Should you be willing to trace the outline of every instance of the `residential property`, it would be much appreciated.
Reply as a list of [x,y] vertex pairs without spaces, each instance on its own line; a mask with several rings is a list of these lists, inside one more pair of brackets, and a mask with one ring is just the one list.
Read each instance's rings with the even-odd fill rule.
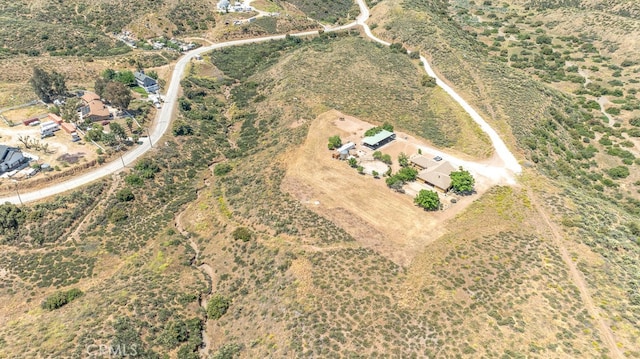
[[363,145],[364,145],[372,149],[376,149],[392,141],[396,138],[396,134],[392,132],[386,130],[382,130],[382,131],[373,136],[363,138]]
[[84,92],[81,97],[82,103],[80,108],[81,120],[88,120],[93,122],[97,121],[108,120],[112,118],[112,114],[111,114],[106,106],[102,101],[98,95],[92,92]]
[[415,156],[410,159],[411,165],[420,171],[418,174],[417,179],[433,187],[437,190],[443,192],[447,192],[451,187],[451,182],[450,173],[456,171],[456,168],[447,161],[437,161],[421,156]]
[[29,158],[24,156],[19,148],[11,147],[3,145],[0,145],[0,174],[5,172],[14,170],[20,168],[21,166],[29,161]]
[[134,72],[134,75],[137,83],[140,87],[144,88],[147,93],[155,93],[159,90],[159,86],[156,80],[144,74],[144,70],[139,72]]

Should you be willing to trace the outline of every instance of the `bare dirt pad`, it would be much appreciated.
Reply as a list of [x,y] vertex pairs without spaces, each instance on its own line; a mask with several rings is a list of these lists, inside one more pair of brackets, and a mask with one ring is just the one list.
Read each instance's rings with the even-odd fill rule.
[[343,161],[332,159],[331,154],[327,149],[327,138],[337,134],[344,138],[348,137],[351,133],[343,130],[334,123],[344,116],[346,122],[357,120],[333,110],[321,115],[311,122],[308,136],[302,147],[285,154],[285,163],[289,164],[282,187],[286,191],[318,213],[331,220],[343,228],[364,246],[371,248],[401,265],[408,265],[416,254],[443,233],[441,223],[453,215],[455,211],[437,212],[426,212],[414,205],[410,196],[396,193],[388,189],[382,179],[375,180],[370,176],[360,175]]

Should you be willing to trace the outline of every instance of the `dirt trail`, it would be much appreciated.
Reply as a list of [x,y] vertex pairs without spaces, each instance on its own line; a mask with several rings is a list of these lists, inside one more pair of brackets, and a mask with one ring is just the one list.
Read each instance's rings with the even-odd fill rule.
[[[200,249],[196,241],[195,242],[189,232],[184,229],[184,225],[182,219],[185,212],[187,211],[188,207],[181,212],[177,214],[174,220],[174,225],[178,232],[189,242],[190,246],[194,249],[195,253],[191,263],[204,274],[206,280],[208,280],[210,289],[208,293],[204,293],[205,295],[200,297],[199,302],[200,306],[206,311],[208,300],[208,296],[210,296],[213,285],[214,272],[210,265],[204,262],[198,266],[200,255]],[[205,358],[208,357],[210,348],[210,341],[207,332],[207,319],[205,315],[205,319],[203,324],[202,335],[203,344],[199,351],[200,355]],[[205,185],[209,187],[209,182],[205,179]],[[199,198],[200,193],[199,191],[198,196]]]
[[562,258],[569,271],[571,278],[573,282],[579,290],[582,301],[589,314],[596,322],[600,335],[610,352],[611,358],[624,358],[617,345],[613,332],[607,324],[606,319],[601,316],[599,308],[595,305],[591,296],[585,280],[582,274],[577,268],[563,243],[563,237],[560,230],[555,223],[550,220],[548,215],[543,207],[539,205],[534,193],[529,188],[528,195],[532,204],[543,219],[551,232],[555,244],[558,248]]
[[96,213],[96,209],[101,212],[106,209],[105,207],[108,200],[118,187],[120,182],[120,176],[114,174],[112,177],[112,182],[109,188],[104,195],[102,195],[100,200],[94,205],[94,207],[87,211],[88,215],[77,225],[75,230],[69,234],[66,241],[73,240],[78,240],[80,232],[85,229],[89,219],[93,217],[91,214]]

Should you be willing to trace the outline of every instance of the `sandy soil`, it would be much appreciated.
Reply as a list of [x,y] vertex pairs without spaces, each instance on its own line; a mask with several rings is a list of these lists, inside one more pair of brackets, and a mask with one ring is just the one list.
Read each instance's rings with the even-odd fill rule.
[[359,144],[358,136],[373,125],[333,110],[321,115],[311,122],[308,137],[303,145],[298,149],[283,155],[286,163],[290,164],[283,182],[283,190],[287,191],[309,208],[331,220],[343,228],[362,244],[375,250],[401,265],[408,265],[416,254],[420,252],[430,243],[443,234],[443,223],[461,211],[479,195],[475,195],[465,198],[446,211],[426,212],[413,204],[413,197],[389,190],[383,179],[376,179],[368,175],[360,175],[344,161],[333,159],[330,151],[326,150],[327,138],[337,134],[341,136],[344,143],[351,140]]

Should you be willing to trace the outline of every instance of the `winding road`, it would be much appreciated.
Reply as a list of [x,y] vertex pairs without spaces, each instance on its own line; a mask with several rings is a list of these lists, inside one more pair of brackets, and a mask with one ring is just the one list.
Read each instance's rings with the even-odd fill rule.
[[[42,189],[18,194],[0,199],[0,203],[8,202],[16,204],[36,201],[72,190],[102,178],[120,171],[146,153],[160,140],[170,125],[178,97],[180,81],[188,64],[196,56],[220,48],[283,39],[287,35],[276,35],[274,36],[229,41],[195,49],[185,54],[175,65],[167,92],[165,96],[165,103],[158,113],[148,137],[143,139],[142,144],[125,154],[121,157],[89,172]],[[484,172],[500,171],[498,178],[509,183],[515,183],[514,174],[521,173],[521,168],[516,159],[499,136],[466,101],[436,75],[429,65],[425,58],[420,56],[426,72],[436,79],[437,84],[441,87],[468,112],[471,117],[490,138],[498,156],[502,160],[503,166],[489,167],[485,164],[479,165],[478,169],[484,169]],[[391,44],[374,36],[366,22],[370,15],[369,10],[363,0],[356,0],[361,12],[354,22],[342,26],[331,28],[325,28],[325,32],[338,31],[362,26],[366,35],[371,39],[387,46]],[[294,36],[310,36],[317,35],[319,31],[308,31],[290,35]],[[474,163],[464,164],[468,167]]]

